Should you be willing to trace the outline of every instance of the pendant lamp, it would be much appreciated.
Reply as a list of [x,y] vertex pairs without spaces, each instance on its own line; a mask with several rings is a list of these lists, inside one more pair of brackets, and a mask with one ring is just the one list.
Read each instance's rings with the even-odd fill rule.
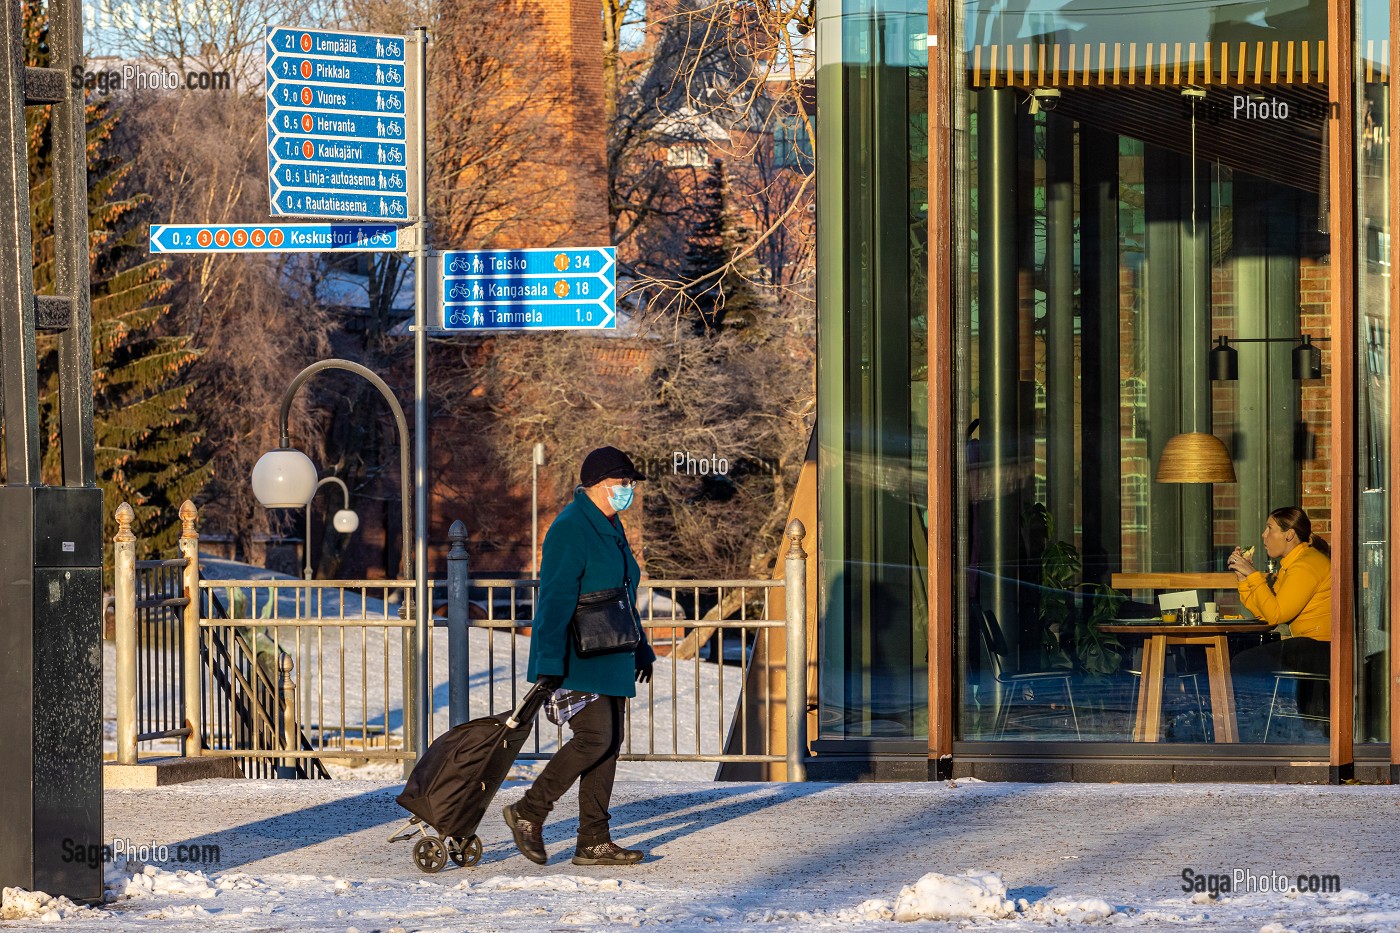
[[1189,432],[1176,435],[1168,440],[1159,458],[1155,477],[1157,482],[1170,483],[1233,483],[1237,481],[1231,457],[1224,443],[1213,434],[1201,432]]

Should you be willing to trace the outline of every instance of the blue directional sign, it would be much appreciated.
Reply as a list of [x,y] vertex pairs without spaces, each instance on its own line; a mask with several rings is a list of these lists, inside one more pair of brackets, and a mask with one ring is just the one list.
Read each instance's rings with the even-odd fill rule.
[[366,251],[395,251],[398,247],[398,228],[391,224],[288,224],[266,225],[218,225],[179,224],[175,225],[152,225],[150,231],[150,253]]
[[443,252],[442,278],[443,328],[453,330],[577,329],[612,329],[616,327],[615,249],[610,247],[583,249],[543,249]]
[[408,221],[409,201],[405,39],[397,36],[289,28],[269,28],[266,47],[266,101],[270,197],[272,214]]

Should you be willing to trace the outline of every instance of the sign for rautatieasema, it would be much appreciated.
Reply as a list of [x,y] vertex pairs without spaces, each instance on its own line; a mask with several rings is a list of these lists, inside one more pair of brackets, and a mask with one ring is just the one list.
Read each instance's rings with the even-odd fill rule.
[[540,249],[444,252],[441,257],[442,327],[453,330],[577,329],[611,329],[616,327],[615,249],[609,247],[577,249]]

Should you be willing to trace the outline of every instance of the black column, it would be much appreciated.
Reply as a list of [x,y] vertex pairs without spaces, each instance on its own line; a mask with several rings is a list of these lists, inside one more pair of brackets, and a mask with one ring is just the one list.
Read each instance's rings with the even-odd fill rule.
[[1108,575],[1121,566],[1121,437],[1120,396],[1118,155],[1119,141],[1117,135],[1082,126],[1080,134],[1082,244],[1081,249],[1081,306],[1083,467],[1082,471],[1084,580],[1108,584]]
[[989,575],[978,584],[984,606],[994,612],[1000,622],[1012,657],[1016,655],[1020,628],[1016,602],[1016,566],[1019,550],[1021,448],[1017,398],[1019,354],[1018,313],[1016,99],[1011,90],[984,90],[978,93],[978,305],[980,460],[977,481],[983,503],[979,563]]

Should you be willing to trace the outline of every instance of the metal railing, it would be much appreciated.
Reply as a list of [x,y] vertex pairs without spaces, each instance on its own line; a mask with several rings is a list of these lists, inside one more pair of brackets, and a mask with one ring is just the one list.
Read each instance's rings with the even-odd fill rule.
[[[181,546],[187,582],[199,598],[164,610],[183,612],[179,646],[182,683],[201,683],[199,691],[180,691],[187,723],[198,723],[201,741],[189,743],[189,754],[237,757],[249,772],[304,776],[322,775],[321,762],[414,761],[410,688],[414,657],[413,580],[199,580],[191,506]],[[789,780],[802,780],[806,749],[806,564],[800,524],[795,524],[782,580],[652,580],[639,583],[638,604],[644,628],[659,654],[652,679],[628,706],[623,760],[670,762],[786,762]],[[427,648],[433,698],[427,741],[460,722],[511,710],[528,687],[525,674],[538,580],[470,579],[464,527],[453,523],[447,580],[429,582],[435,615]],[[128,732],[143,737],[161,729],[136,733],[136,696],[145,702],[158,691],[123,674],[132,639],[118,609],[118,715],[119,759],[128,747]],[[546,760],[564,740],[563,730],[541,718],[520,759]],[[768,684],[770,659],[784,657],[799,677],[789,679],[786,697],[754,686]],[[774,743],[764,727],[781,703],[787,720],[785,743]],[[118,603],[134,568],[123,564],[121,531],[118,535]],[[172,662],[160,670],[167,679],[178,668]]]

